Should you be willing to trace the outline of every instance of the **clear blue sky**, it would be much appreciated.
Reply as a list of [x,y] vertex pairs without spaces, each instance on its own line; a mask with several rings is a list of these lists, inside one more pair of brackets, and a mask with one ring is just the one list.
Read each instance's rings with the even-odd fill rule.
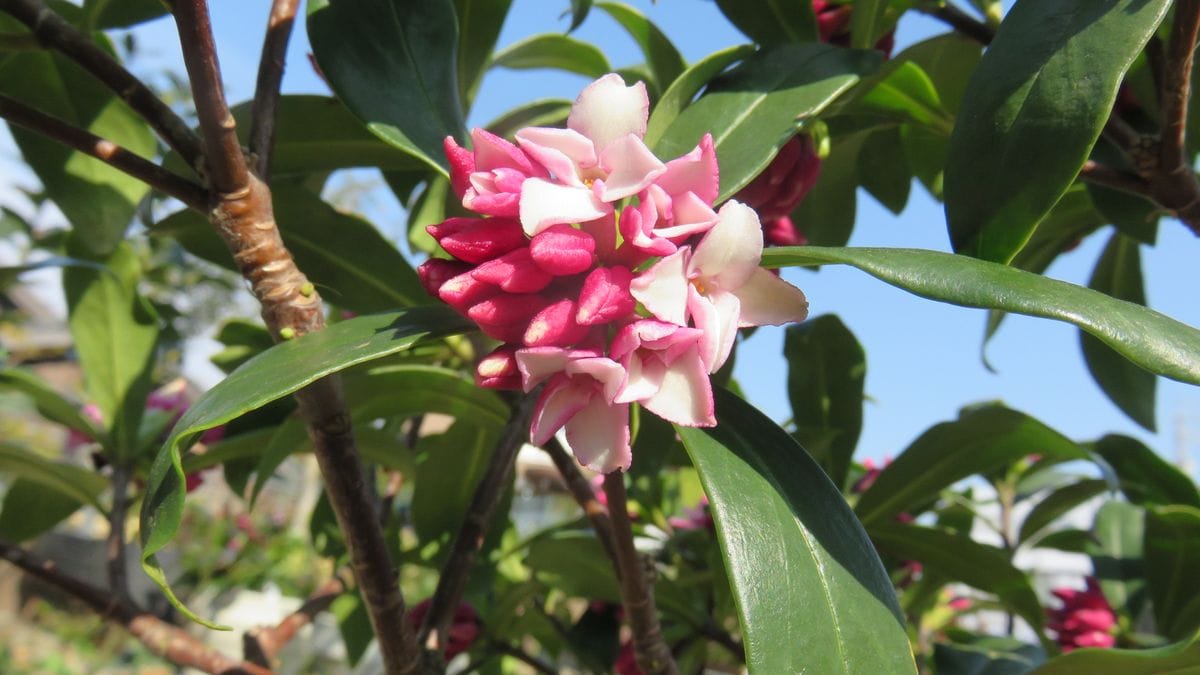
[[[1174,460],[1177,417],[1191,429],[1190,449],[1200,447],[1200,389],[1159,379],[1158,435],[1149,434],[1125,418],[1094,385],[1079,353],[1077,331],[1064,323],[1010,316],[990,346],[989,358],[999,373],[989,373],[981,363],[980,348],[985,312],[929,302],[893,288],[850,268],[829,268],[817,273],[789,269],[784,276],[808,293],[813,315],[836,312],[866,347],[868,364],[865,422],[858,458],[896,455],[925,428],[955,416],[959,407],[972,402],[996,399],[1036,417],[1073,438],[1088,440],[1112,431],[1134,435]],[[1200,243],[1176,221],[1163,220],[1157,248],[1142,248],[1150,306],[1191,325],[1200,325],[1200,303],[1195,302],[1195,261],[1200,255]],[[907,211],[897,218],[861,192],[853,245],[949,249],[943,210],[918,186],[914,186]],[[232,103],[251,95],[267,1],[253,3],[213,2],[214,25]],[[721,17],[714,3],[706,0],[666,0],[655,4],[632,1],[664,30],[690,62],[720,48],[747,41]],[[525,101],[548,96],[574,98],[587,79],[555,71],[491,71],[486,78],[469,121],[476,126]],[[763,329],[739,350],[736,375],[760,407],[777,420],[788,418],[781,329]],[[516,0],[500,37],[501,47],[533,34],[565,30],[567,0]],[[574,36],[600,45],[616,67],[639,62],[640,54],[628,36],[605,13],[595,10]],[[293,40],[283,89],[288,92],[328,92],[307,64],[308,41],[301,24]],[[1049,275],[1084,285],[1106,237],[1101,233],[1052,265]],[[181,70],[172,24],[162,19],[144,28],[145,46],[154,57]],[[899,26],[896,50],[944,30],[936,21],[910,15]],[[370,201],[370,217],[391,235],[401,232],[402,213],[386,193]]]

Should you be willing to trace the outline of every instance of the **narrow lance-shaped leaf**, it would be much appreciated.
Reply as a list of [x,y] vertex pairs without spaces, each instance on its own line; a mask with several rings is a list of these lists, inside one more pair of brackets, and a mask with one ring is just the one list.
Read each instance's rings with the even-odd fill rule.
[[811,0],[717,0],[717,4],[723,14],[744,34],[763,46],[773,46],[781,44],[801,42],[815,42],[818,38],[816,20],[813,12]]
[[1139,440],[1126,436],[1113,434],[1105,436],[1093,444],[1092,449],[1111,467],[1118,477],[1121,491],[1129,501],[1139,505],[1156,504],[1165,505],[1176,504],[1189,506],[1200,509],[1200,493],[1195,482],[1180,470],[1163,459]]
[[952,137],[946,173],[946,211],[954,250],[1005,264],[1023,247],[1038,222],[1071,184],[1085,162],[1110,113],[1122,77],[1171,6],[1170,0],[1109,0],[1102,2],[1019,0],[1005,18],[972,78]]
[[0,473],[20,478],[38,485],[43,489],[58,493],[79,503],[92,505],[102,513],[106,511],[96,498],[108,486],[108,481],[97,473],[77,466],[50,461],[21,446],[5,442],[0,442]]
[[517,69],[554,68],[583,75],[588,77],[597,78],[611,71],[612,69],[604,52],[594,45],[568,36],[555,33],[548,33],[529,37],[497,52],[494,56],[492,62],[494,66]]
[[1145,510],[1122,501],[1111,501],[1106,503],[1097,511],[1091,532],[1092,536],[1086,547],[1086,553],[1092,558],[1093,574],[1099,581],[1105,597],[1113,607],[1129,616],[1139,616],[1146,600],[1146,577],[1143,556]]
[[513,0],[454,0],[459,28],[459,39],[457,55],[457,69],[459,88],[459,95],[464,107],[464,112],[468,110],[488,66],[488,62],[511,6]]
[[621,25],[638,44],[646,60],[647,65],[660,90],[665,89],[684,71],[686,64],[677,49],[660,29],[642,13],[626,4],[615,2],[601,2],[596,5],[608,14]]
[[182,517],[185,479],[181,464],[181,452],[205,431],[292,393],[322,377],[354,365],[402,351],[421,341],[466,330],[470,325],[447,307],[427,307],[359,317],[334,324],[322,331],[279,344],[247,362],[195,402],[174,427],[171,435],[160,450],[149,472],[141,514],[142,565],[147,574],[160,586],[175,606],[193,620],[215,628],[183,606],[173,594],[156,556],[175,535]]
[[855,48],[871,49],[886,31],[886,23],[888,4],[888,0],[859,0],[854,3],[851,21],[851,46]]
[[[1080,331],[1080,344],[1087,367],[1092,377],[1112,402],[1133,420],[1148,430],[1155,431],[1156,376],[1122,357],[1097,338]],[[1119,232],[1114,232],[1097,263],[1089,282],[1090,288],[1122,300],[1145,306],[1145,295],[1138,243]]]
[[677,428],[699,473],[714,514],[718,539],[735,595],[749,668],[753,672],[912,673],[916,671],[894,590],[869,540],[840,493],[820,468],[790,436],[752,406],[725,390],[716,390],[716,412],[719,423],[715,428]]
[[662,94],[650,115],[644,140],[647,146],[655,148],[662,136],[686,106],[692,102],[698,92],[711,80],[732,64],[754,53],[755,49],[753,45],[741,45],[720,50],[709,55],[694,64],[678,76]]
[[1148,509],[1146,513],[1144,540],[1145,569],[1158,631],[1171,639],[1180,639],[1192,634],[1200,627],[1200,577],[1195,573],[1200,567],[1200,509],[1188,506],[1174,505]]
[[963,306],[996,309],[1069,322],[1099,338],[1131,361],[1154,373],[1187,383],[1200,384],[1200,331],[1145,307],[1115,299],[1092,290],[992,263],[929,250],[873,248],[829,248],[809,246],[766,249],[763,255],[763,265],[767,267],[836,263],[852,265],[888,283],[926,298]]
[[1018,541],[1023,544],[1027,543],[1048,526],[1055,522],[1062,515],[1110,489],[1108,482],[1101,479],[1090,479],[1070,484],[1056,490],[1048,495],[1029,511],[1021,525]]
[[1118,649],[1084,648],[1060,655],[1034,671],[1029,675],[1077,675],[1084,672],[1090,675],[1163,675],[1168,674],[1183,675],[1195,671],[1196,664],[1200,662],[1200,633],[1178,643],[1151,649]]
[[48,383],[30,371],[17,368],[0,369],[0,388],[21,392],[33,402],[42,416],[51,421],[61,424],[86,436],[107,447],[110,443],[104,430],[96,426],[83,412],[80,404],[67,398],[53,389]]

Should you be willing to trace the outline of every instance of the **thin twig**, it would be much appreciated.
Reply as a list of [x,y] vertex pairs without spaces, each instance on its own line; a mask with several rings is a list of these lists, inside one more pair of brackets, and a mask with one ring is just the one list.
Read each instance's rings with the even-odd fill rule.
[[0,11],[7,12],[30,29],[41,44],[60,52],[80,65],[115,93],[149,124],[168,145],[182,156],[190,166],[196,167],[201,161],[203,150],[200,140],[183,119],[175,113],[142,82],[127,70],[111,55],[40,0],[0,0]]
[[617,560],[613,542],[613,526],[607,509],[599,501],[591,484],[581,471],[577,462],[563,447],[557,438],[552,438],[543,448],[560,473],[568,490],[579,505],[590,522],[602,546],[618,572]]
[[524,394],[514,406],[511,417],[494,449],[488,465],[473,495],[462,524],[453,542],[449,556],[442,570],[426,616],[418,634],[418,641],[426,647],[427,653],[441,654],[455,611],[461,601],[469,573],[472,568],[497,505],[512,472],[516,457],[526,438],[529,419],[537,394]]
[[122,625],[151,652],[178,666],[195,668],[207,673],[232,674],[269,675],[271,671],[254,664],[237,660],[222,654],[185,631],[165,622],[128,601],[120,599],[105,590],[70,576],[63,572],[51,561],[41,559],[9,543],[0,541],[0,556],[25,572],[79,599],[104,618]]
[[127,560],[126,556],[125,527],[128,506],[127,493],[130,476],[129,467],[121,461],[113,465],[111,478],[112,504],[108,518],[109,522],[109,534],[107,540],[107,559],[109,587],[114,598],[123,601],[130,598],[126,568]]
[[652,587],[646,575],[642,559],[634,545],[631,522],[628,515],[627,497],[622,472],[615,471],[605,476],[604,483],[613,529],[620,579],[620,592],[626,616],[632,630],[636,657],[639,667],[650,675],[665,674],[676,675],[678,671],[673,655],[663,636],[654,599]]
[[268,178],[275,131],[275,124],[280,97],[280,86],[285,66],[287,46],[291,35],[299,0],[274,0],[269,17],[260,60],[255,93],[252,109],[249,137],[249,150],[256,157],[254,171],[262,178]]
[[995,36],[995,31],[988,25],[978,20],[951,4],[945,3],[930,2],[918,5],[914,8],[920,12],[934,17],[942,21],[957,31],[983,45],[989,45]]
[[512,657],[521,661],[532,668],[537,672],[547,675],[556,675],[559,671],[549,664],[525,652],[521,649],[513,645],[503,642],[495,641],[490,646],[500,653]]
[[318,614],[327,610],[332,603],[346,591],[346,582],[335,576],[324,583],[294,612],[290,614],[273,627],[253,629],[243,635],[243,655],[246,660],[264,667],[270,667],[272,661],[287,644],[291,642],[303,627],[312,623]]
[[1161,121],[1160,166],[1169,171],[1186,164],[1186,126],[1194,52],[1198,33],[1200,29],[1200,0],[1178,0],[1176,4],[1169,42],[1163,83],[1161,111],[1162,115]]
[[179,200],[193,209],[205,210],[208,202],[207,192],[200,186],[110,141],[41,112],[7,96],[0,95],[0,117],[10,122],[96,158],[164,193]]
[[1117,170],[1091,160],[1087,160],[1081,170],[1079,175],[1083,179],[1091,183],[1145,197],[1149,195],[1149,184],[1142,178],[1134,173]]

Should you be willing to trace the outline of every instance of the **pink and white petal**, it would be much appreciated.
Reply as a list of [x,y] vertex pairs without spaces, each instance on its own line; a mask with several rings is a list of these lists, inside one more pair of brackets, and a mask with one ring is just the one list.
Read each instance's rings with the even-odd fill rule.
[[611,207],[597,199],[587,187],[574,187],[558,185],[542,179],[528,179],[523,185],[520,201],[520,218],[525,235],[532,237],[555,224],[584,222],[601,218],[611,211]]
[[600,166],[607,173],[600,196],[604,202],[613,202],[637,194],[647,187],[666,170],[666,166],[649,150],[638,136],[628,134],[610,142],[600,156]]
[[658,319],[680,325],[685,325],[689,283],[685,272],[687,260],[691,253],[689,247],[682,247],[675,252],[661,259],[651,267],[633,280],[630,284],[630,293]]
[[480,128],[475,128],[471,132],[476,170],[481,171],[488,171],[504,168],[517,170],[527,176],[534,174],[534,168],[528,157],[515,145],[505,139]]
[[688,266],[688,276],[692,278],[699,277],[705,285],[727,290],[735,289],[744,283],[759,267],[763,246],[761,226],[756,213],[743,204],[730,199],[718,212],[718,222],[708,232],[697,246]]
[[808,303],[803,292],[770,272],[760,268],[749,279],[746,283],[732,292],[740,300],[739,327],[770,325],[782,325],[787,323],[804,321],[808,314]]
[[577,131],[592,140],[600,153],[608,144],[628,134],[632,134],[640,138],[645,134],[649,112],[649,98],[644,84],[639,82],[627,87],[623,79],[614,72],[598,79],[585,87],[573,105],[568,118],[568,128]]
[[591,402],[595,396],[595,389],[589,381],[582,384],[567,376],[561,374],[556,376],[548,383],[537,401],[531,419],[530,431],[531,441],[534,445],[541,445],[547,442],[553,435]]
[[736,335],[739,310],[739,299],[731,293],[717,292],[706,296],[702,295],[693,287],[689,287],[688,312],[696,328],[703,332],[698,348],[703,362],[710,373],[717,372],[726,361],[732,348]]
[[672,238],[682,236],[689,236],[709,230],[718,222],[718,215],[710,206],[694,193],[689,191],[676,196],[672,202],[672,225],[669,232],[660,230],[659,235]]
[[575,185],[582,185],[581,173],[596,167],[599,161],[598,150],[588,138],[574,130],[536,127],[528,127],[517,132],[516,137],[521,149],[552,174],[555,180],[561,183]]
[[719,193],[719,171],[711,134],[705,134],[696,148],[687,154],[666,163],[667,171],[655,182],[669,193],[675,195],[693,191],[701,200],[711,204],[715,201]]
[[657,392],[640,402],[646,409],[675,424],[694,427],[699,426],[707,427],[716,425],[713,396],[709,377],[698,350],[693,348],[674,361],[661,378]]
[[630,444],[629,411],[627,404],[607,404],[595,397],[588,405],[574,415],[566,424],[566,438],[575,456],[582,464],[595,471],[606,473],[619,469],[623,471],[628,470],[632,457]]
[[564,368],[571,358],[571,351],[558,347],[534,347],[516,350],[515,357],[517,366],[521,374],[525,391],[530,391],[539,384],[554,375],[562,372]]
[[624,382],[626,377],[626,372],[623,366],[610,358],[598,356],[587,356],[574,358],[568,362],[564,369],[565,373],[574,376],[588,376],[600,384],[602,388],[602,397],[607,402],[613,401]]
[[646,400],[656,394],[660,389],[667,372],[667,368],[658,357],[644,358],[636,351],[626,357],[626,366],[627,376],[624,384],[614,399],[615,403],[628,403]]

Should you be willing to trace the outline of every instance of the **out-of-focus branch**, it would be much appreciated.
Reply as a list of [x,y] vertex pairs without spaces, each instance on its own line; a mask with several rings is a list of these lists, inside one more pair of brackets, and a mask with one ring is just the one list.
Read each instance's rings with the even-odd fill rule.
[[984,45],[989,45],[995,36],[995,31],[988,25],[976,19],[950,3],[933,0],[918,5],[914,8],[920,12],[936,18],[942,21],[958,32]]
[[179,200],[193,209],[204,210],[207,203],[207,192],[200,186],[135,154],[116,144],[30,107],[8,96],[0,95],[0,118],[96,158],[164,193]]
[[234,659],[218,652],[182,629],[167,623],[133,604],[102,589],[65,574],[51,561],[41,559],[12,544],[0,540],[0,556],[28,574],[58,588],[83,602],[106,619],[122,625],[150,651],[176,665],[195,668],[207,673],[226,675],[244,674],[253,675],[269,675],[271,671],[257,665]]
[[255,157],[254,171],[261,178],[266,179],[269,174],[270,161],[273,148],[276,118],[280,97],[280,86],[285,66],[287,46],[291,35],[299,0],[274,0],[269,17],[260,60],[255,94],[253,102],[249,138],[249,150]]
[[106,550],[110,591],[117,600],[129,600],[129,592],[126,568],[127,560],[126,555],[125,528],[128,504],[127,493],[130,477],[129,467],[122,462],[117,462],[113,467],[111,478],[112,504],[108,518],[109,522],[109,531]]
[[582,473],[576,460],[570,455],[556,438],[552,438],[543,448],[559,471],[568,490],[579,505],[590,522],[606,553],[619,573],[613,541],[613,526],[607,509],[599,501],[590,482]]
[[197,166],[204,151],[199,139],[182,118],[177,115],[142,82],[127,70],[111,55],[40,0],[0,0],[0,10],[9,14],[28,27],[40,43],[63,54],[77,63],[103,83],[149,123],[162,139],[192,166]]
[[1142,177],[1130,172],[1120,171],[1088,159],[1081,170],[1080,177],[1088,182],[1145,197],[1149,191],[1149,184]]
[[614,547],[616,551],[620,582],[620,592],[627,619],[632,629],[635,653],[639,667],[649,675],[665,674],[675,675],[679,672],[671,651],[662,633],[651,584],[646,575],[642,559],[634,545],[631,522],[628,515],[627,497],[622,472],[614,471],[605,476],[604,483],[614,535]]
[[286,645],[291,642],[303,627],[312,623],[317,615],[327,610],[332,603],[346,591],[346,583],[339,578],[335,577],[328,580],[312,593],[303,605],[285,618],[274,627],[253,629],[243,636],[243,655],[246,661],[265,667],[271,667],[271,662]]

